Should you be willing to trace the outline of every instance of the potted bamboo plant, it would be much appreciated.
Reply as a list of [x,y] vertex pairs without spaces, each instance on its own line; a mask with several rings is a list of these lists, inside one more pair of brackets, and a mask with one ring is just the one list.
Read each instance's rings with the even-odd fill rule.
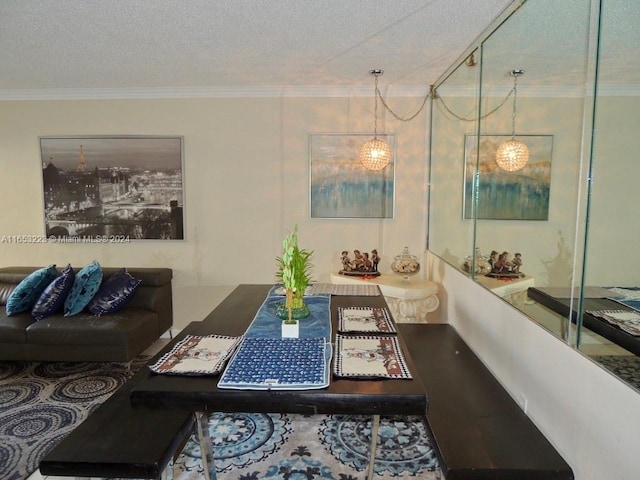
[[[275,276],[282,282],[285,293],[285,301],[277,305],[276,314],[283,319],[283,336],[294,336],[293,334],[285,335],[285,330],[297,330],[297,320],[309,316],[310,311],[304,300],[304,293],[311,280],[310,274],[312,267],[311,258],[314,252],[298,247],[298,231],[297,226],[284,239],[282,256],[276,258],[279,268]],[[292,327],[287,328],[288,324]]]

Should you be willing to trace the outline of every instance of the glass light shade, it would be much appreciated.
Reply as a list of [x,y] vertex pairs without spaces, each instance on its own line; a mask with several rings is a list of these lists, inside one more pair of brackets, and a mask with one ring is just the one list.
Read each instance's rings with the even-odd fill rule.
[[496,162],[500,168],[506,171],[512,172],[520,170],[525,167],[529,160],[529,149],[525,143],[512,139],[501,144],[496,151]]
[[364,167],[369,170],[375,171],[384,169],[391,162],[391,150],[388,144],[383,140],[377,138],[373,138],[365,143],[360,150],[359,160]]

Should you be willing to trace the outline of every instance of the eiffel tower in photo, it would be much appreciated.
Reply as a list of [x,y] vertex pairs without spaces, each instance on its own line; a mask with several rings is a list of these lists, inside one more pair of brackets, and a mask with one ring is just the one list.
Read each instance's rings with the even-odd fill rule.
[[78,172],[83,172],[87,171],[87,167],[86,162],[84,156],[83,145],[80,145],[80,156],[79,163],[77,169]]

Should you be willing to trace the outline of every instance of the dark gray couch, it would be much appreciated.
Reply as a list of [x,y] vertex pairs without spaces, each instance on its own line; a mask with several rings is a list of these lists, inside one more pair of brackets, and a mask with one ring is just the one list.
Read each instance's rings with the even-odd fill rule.
[[[41,267],[0,267],[0,360],[53,361],[129,361],[150,345],[173,325],[172,295],[172,270],[168,268],[128,268],[129,273],[142,282],[136,293],[127,305],[118,312],[97,317],[86,311],[71,317],[64,317],[62,313],[37,321],[27,312],[7,317],[5,306],[7,298],[16,286],[28,275]],[[103,282],[121,268],[103,268]]]

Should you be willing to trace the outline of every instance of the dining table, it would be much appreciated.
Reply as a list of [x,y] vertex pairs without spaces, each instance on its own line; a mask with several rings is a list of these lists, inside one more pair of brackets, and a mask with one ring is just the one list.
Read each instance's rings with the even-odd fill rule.
[[[272,388],[268,385],[255,388],[226,388],[222,385],[225,372],[221,371],[214,374],[161,374],[147,367],[143,378],[129,393],[133,406],[172,410],[185,410],[194,413],[198,439],[202,452],[202,460],[206,479],[215,479],[216,475],[207,422],[208,415],[213,412],[241,412],[264,413],[372,415],[372,430],[367,477],[372,479],[380,416],[405,415],[427,416],[428,397],[402,336],[395,328],[395,320],[390,316],[390,335],[398,348],[407,374],[401,377],[378,377],[374,375],[341,375],[337,366],[342,353],[337,342],[359,337],[351,332],[341,333],[341,314],[345,309],[372,308],[389,311],[385,299],[379,290],[345,288],[344,292],[329,284],[325,291],[319,283],[312,296],[324,297],[328,326],[327,384],[308,388]],[[258,317],[265,314],[265,304],[274,293],[274,285],[262,284],[241,284],[234,289],[214,310],[201,321],[191,323],[151,360],[148,365],[160,362],[188,337],[213,336],[238,338],[242,340],[249,336]],[[254,361],[256,365],[274,358],[272,353],[266,349],[255,354]],[[229,369],[239,352],[238,347],[224,368]],[[306,319],[301,319],[301,333]]]

